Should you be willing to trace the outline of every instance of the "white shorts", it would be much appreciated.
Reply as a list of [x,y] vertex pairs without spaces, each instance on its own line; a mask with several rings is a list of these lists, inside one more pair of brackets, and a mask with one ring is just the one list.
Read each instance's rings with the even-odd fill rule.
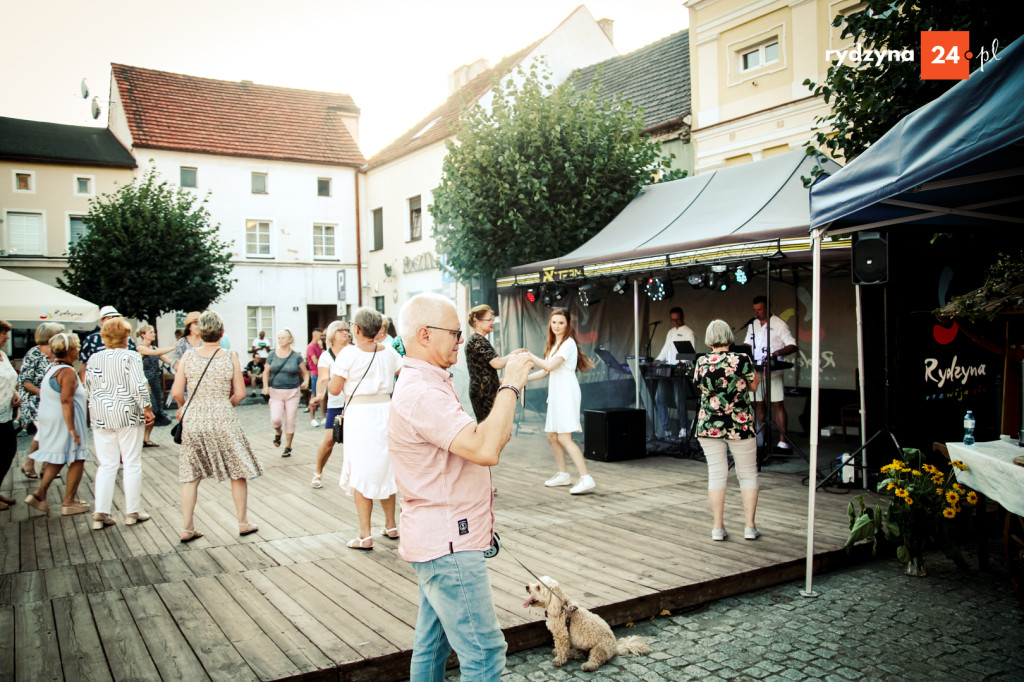
[[[770,390],[772,403],[782,402],[784,399],[784,388],[782,375],[781,371],[771,374],[771,385]],[[757,391],[753,392],[753,400],[758,401],[763,400],[764,391],[763,390],[763,380],[758,386]]]

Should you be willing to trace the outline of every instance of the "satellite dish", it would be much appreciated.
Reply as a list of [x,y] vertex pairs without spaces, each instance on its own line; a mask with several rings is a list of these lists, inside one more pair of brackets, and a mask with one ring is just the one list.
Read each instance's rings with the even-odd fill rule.
[[80,88],[83,99],[87,99],[89,95],[89,89],[86,78],[83,78],[81,82]]
[[91,111],[93,119],[98,119],[101,113],[101,109],[100,105],[98,101],[98,97],[94,96],[91,105]]

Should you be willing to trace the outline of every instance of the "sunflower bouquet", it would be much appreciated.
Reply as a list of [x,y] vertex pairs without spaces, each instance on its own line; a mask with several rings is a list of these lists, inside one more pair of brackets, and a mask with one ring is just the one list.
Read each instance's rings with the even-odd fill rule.
[[906,565],[907,574],[924,576],[923,553],[929,546],[942,546],[949,557],[962,564],[963,560],[951,535],[964,504],[973,505],[978,502],[978,494],[955,482],[954,470],[968,470],[961,461],[952,461],[946,471],[925,462],[923,454],[915,448],[903,448],[903,459],[895,459],[880,469],[885,478],[878,484],[878,493],[893,496],[884,511],[881,504],[872,510],[866,508],[860,499],[861,513],[858,517],[851,502],[849,509],[851,520],[851,535],[847,544],[848,548],[859,539],[875,537],[876,545],[879,533],[897,545],[897,559]]

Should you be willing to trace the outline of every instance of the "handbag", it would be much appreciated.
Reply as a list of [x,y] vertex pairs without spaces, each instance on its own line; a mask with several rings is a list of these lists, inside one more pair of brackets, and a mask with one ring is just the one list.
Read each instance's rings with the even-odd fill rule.
[[[343,425],[344,423],[344,415],[345,407],[343,407],[340,414],[336,416],[332,428],[332,438],[335,443],[343,443],[344,433]],[[376,345],[370,362],[365,370],[363,375],[352,393],[352,398],[349,399],[349,404],[355,399],[355,395],[362,381],[365,377],[377,354]]]
[[[186,404],[183,410],[181,419],[172,427],[171,432],[173,441],[177,444],[182,444],[182,426],[184,417],[191,402],[190,399]],[[212,361],[219,351],[218,348],[208,361],[192,393],[193,398],[202,380]]]

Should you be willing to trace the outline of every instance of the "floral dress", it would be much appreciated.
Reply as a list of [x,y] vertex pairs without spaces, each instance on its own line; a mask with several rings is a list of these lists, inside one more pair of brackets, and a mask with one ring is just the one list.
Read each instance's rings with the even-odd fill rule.
[[696,428],[698,438],[718,438],[737,440],[755,437],[753,413],[748,396],[749,386],[755,376],[754,366],[748,355],[730,352],[712,352],[697,359],[694,377],[695,386],[700,392],[700,406]]
[[470,379],[470,398],[477,422],[482,421],[489,415],[500,384],[497,372],[489,362],[499,356],[483,334],[472,333],[467,341],[465,351]]
[[43,377],[51,365],[51,360],[35,345],[25,354],[21,367],[18,384],[19,394],[22,400],[20,422],[25,426],[36,421],[39,399],[39,395],[27,391],[21,384],[27,382],[37,387],[41,386]]
[[182,422],[182,441],[179,457],[179,480],[183,483],[205,478],[213,478],[219,481],[227,479],[251,479],[263,474],[263,468],[253,452],[229,400],[234,368],[234,352],[219,352],[212,360],[202,357],[193,350],[185,351],[179,369],[185,373],[188,398]]

